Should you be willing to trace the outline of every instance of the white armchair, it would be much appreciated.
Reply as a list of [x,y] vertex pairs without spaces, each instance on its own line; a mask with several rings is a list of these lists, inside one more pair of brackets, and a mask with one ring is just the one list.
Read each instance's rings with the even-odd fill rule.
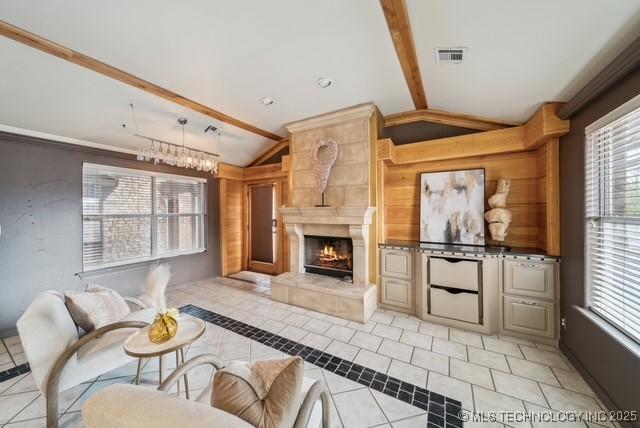
[[[177,368],[156,390],[129,384],[118,384],[112,385],[98,392],[87,400],[82,409],[85,428],[171,428],[175,427],[204,428],[218,427],[233,428],[254,428],[252,425],[238,417],[209,405],[211,398],[211,384],[193,402],[167,393],[184,374],[195,367],[206,364],[218,369],[224,368],[222,363],[215,355],[205,354],[193,358]],[[331,420],[330,404],[331,400],[325,382],[304,377],[298,411],[294,426],[285,428],[329,428]]]
[[124,341],[132,334],[132,329],[145,327],[152,321],[155,314],[155,309],[143,309],[132,312],[119,322],[105,326],[79,338],[78,329],[66,307],[63,294],[55,291],[45,291],[38,295],[17,322],[17,326],[21,341],[35,381],[47,401],[47,426],[51,428],[57,427],[58,417],[58,393],[135,360],[125,354],[123,348]]

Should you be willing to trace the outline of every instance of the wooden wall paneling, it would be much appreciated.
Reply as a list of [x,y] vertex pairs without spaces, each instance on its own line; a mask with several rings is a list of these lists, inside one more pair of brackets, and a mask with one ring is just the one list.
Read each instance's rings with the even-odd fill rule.
[[419,162],[446,160],[516,152],[524,151],[524,126],[488,131],[415,143],[393,146],[393,156],[395,164],[411,164]]
[[[538,204],[534,203],[526,204],[513,204],[509,203],[508,208],[512,211],[513,217],[512,226],[519,227],[536,227],[540,224],[544,224],[546,212],[545,209],[545,204]],[[405,206],[389,206],[384,210],[386,218],[393,219],[392,224],[409,224],[418,226],[420,219],[420,209],[419,205],[407,205]]]
[[395,240],[418,241],[419,239],[419,228],[417,225],[409,224],[399,224],[387,223],[386,228],[387,240]]
[[369,251],[369,283],[378,284],[378,274],[379,258],[378,243],[380,239],[380,225],[383,224],[384,218],[383,201],[379,197],[378,189],[383,187],[377,184],[382,180],[381,172],[378,167],[377,155],[378,147],[378,136],[382,132],[384,122],[382,116],[377,108],[369,120],[369,205],[376,208],[369,231],[369,240],[370,244]]
[[560,255],[560,229],[559,168],[559,138],[552,138],[547,142],[546,159],[546,225],[546,249],[549,254],[554,255]]
[[534,151],[489,156],[402,165],[390,165],[385,167],[383,193],[386,223],[384,229],[388,240],[419,240],[419,213],[420,193],[419,182],[421,173],[462,169],[485,168],[485,197],[487,198],[495,192],[499,178],[508,177],[513,180],[508,204],[512,209],[514,217],[506,242],[507,245],[522,247],[537,247],[540,233],[539,213],[541,206],[538,194],[539,182],[537,166],[538,154]]
[[393,114],[384,117],[384,123],[385,127],[410,123],[421,121],[443,124],[482,131],[493,130],[522,125],[521,123],[504,121],[495,119],[463,114],[447,112],[446,111],[430,109],[420,109]]
[[272,164],[249,167],[244,168],[242,177],[244,181],[267,179],[279,178],[285,176],[287,172],[283,172],[281,163],[275,163],[277,164]]
[[227,179],[222,178],[219,179],[220,195],[219,210],[220,228],[219,232],[221,245],[220,244],[221,264],[221,276],[229,275],[227,263],[228,258],[227,245],[227,205],[226,201],[227,195]]
[[244,230],[245,226],[244,222],[243,185],[243,181],[232,180],[224,178],[220,180],[220,221],[222,272],[222,276],[226,276],[244,269],[246,265],[243,258],[244,238]]
[[223,179],[239,180],[239,181],[243,180],[243,168],[227,164],[221,163],[220,162],[218,172],[216,176],[219,178]]
[[377,187],[377,199],[378,203],[377,212],[378,216],[377,218],[378,242],[381,243],[386,241],[386,230],[385,226],[388,216],[386,208],[385,189],[384,183],[386,171],[387,168],[384,161],[378,160],[377,165],[378,180]]
[[507,155],[499,155],[433,162],[422,162],[401,166],[393,165],[389,167],[385,176],[385,186],[419,186],[419,173],[426,172],[444,171],[458,169],[485,168],[485,181],[495,181],[503,177],[509,177],[513,179],[518,179],[535,177],[536,166],[535,157],[535,152],[524,152]]
[[152,83],[98,60],[56,43],[4,21],[0,20],[0,35],[57,57],[149,93],[202,114],[275,141],[279,141],[283,138],[268,131],[264,130],[235,118]]

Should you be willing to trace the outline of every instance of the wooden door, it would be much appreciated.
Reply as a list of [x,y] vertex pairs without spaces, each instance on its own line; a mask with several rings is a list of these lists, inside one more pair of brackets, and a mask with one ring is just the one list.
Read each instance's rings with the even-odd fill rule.
[[248,257],[248,269],[253,271],[270,274],[275,274],[278,270],[278,254],[279,230],[277,222],[278,188],[278,182],[269,182],[269,183],[247,184],[247,211],[248,237],[247,241]]

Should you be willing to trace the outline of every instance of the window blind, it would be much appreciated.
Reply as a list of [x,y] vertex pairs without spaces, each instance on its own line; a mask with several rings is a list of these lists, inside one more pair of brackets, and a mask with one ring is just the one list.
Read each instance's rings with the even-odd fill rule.
[[204,251],[206,247],[206,181],[199,179],[90,164],[84,164],[82,205],[83,215],[83,267],[85,271],[111,266]]
[[586,221],[586,275],[590,309],[640,343],[640,109],[636,102],[615,113],[614,117],[608,116],[605,121],[587,129],[585,158],[586,162],[585,193]]

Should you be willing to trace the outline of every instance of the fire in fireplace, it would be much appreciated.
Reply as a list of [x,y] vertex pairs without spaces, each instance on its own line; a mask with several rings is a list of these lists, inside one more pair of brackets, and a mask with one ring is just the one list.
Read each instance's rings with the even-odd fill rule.
[[352,255],[353,247],[351,238],[342,238],[334,237],[305,235],[305,272],[321,274],[342,278],[347,277],[351,277],[353,272],[353,260]]

